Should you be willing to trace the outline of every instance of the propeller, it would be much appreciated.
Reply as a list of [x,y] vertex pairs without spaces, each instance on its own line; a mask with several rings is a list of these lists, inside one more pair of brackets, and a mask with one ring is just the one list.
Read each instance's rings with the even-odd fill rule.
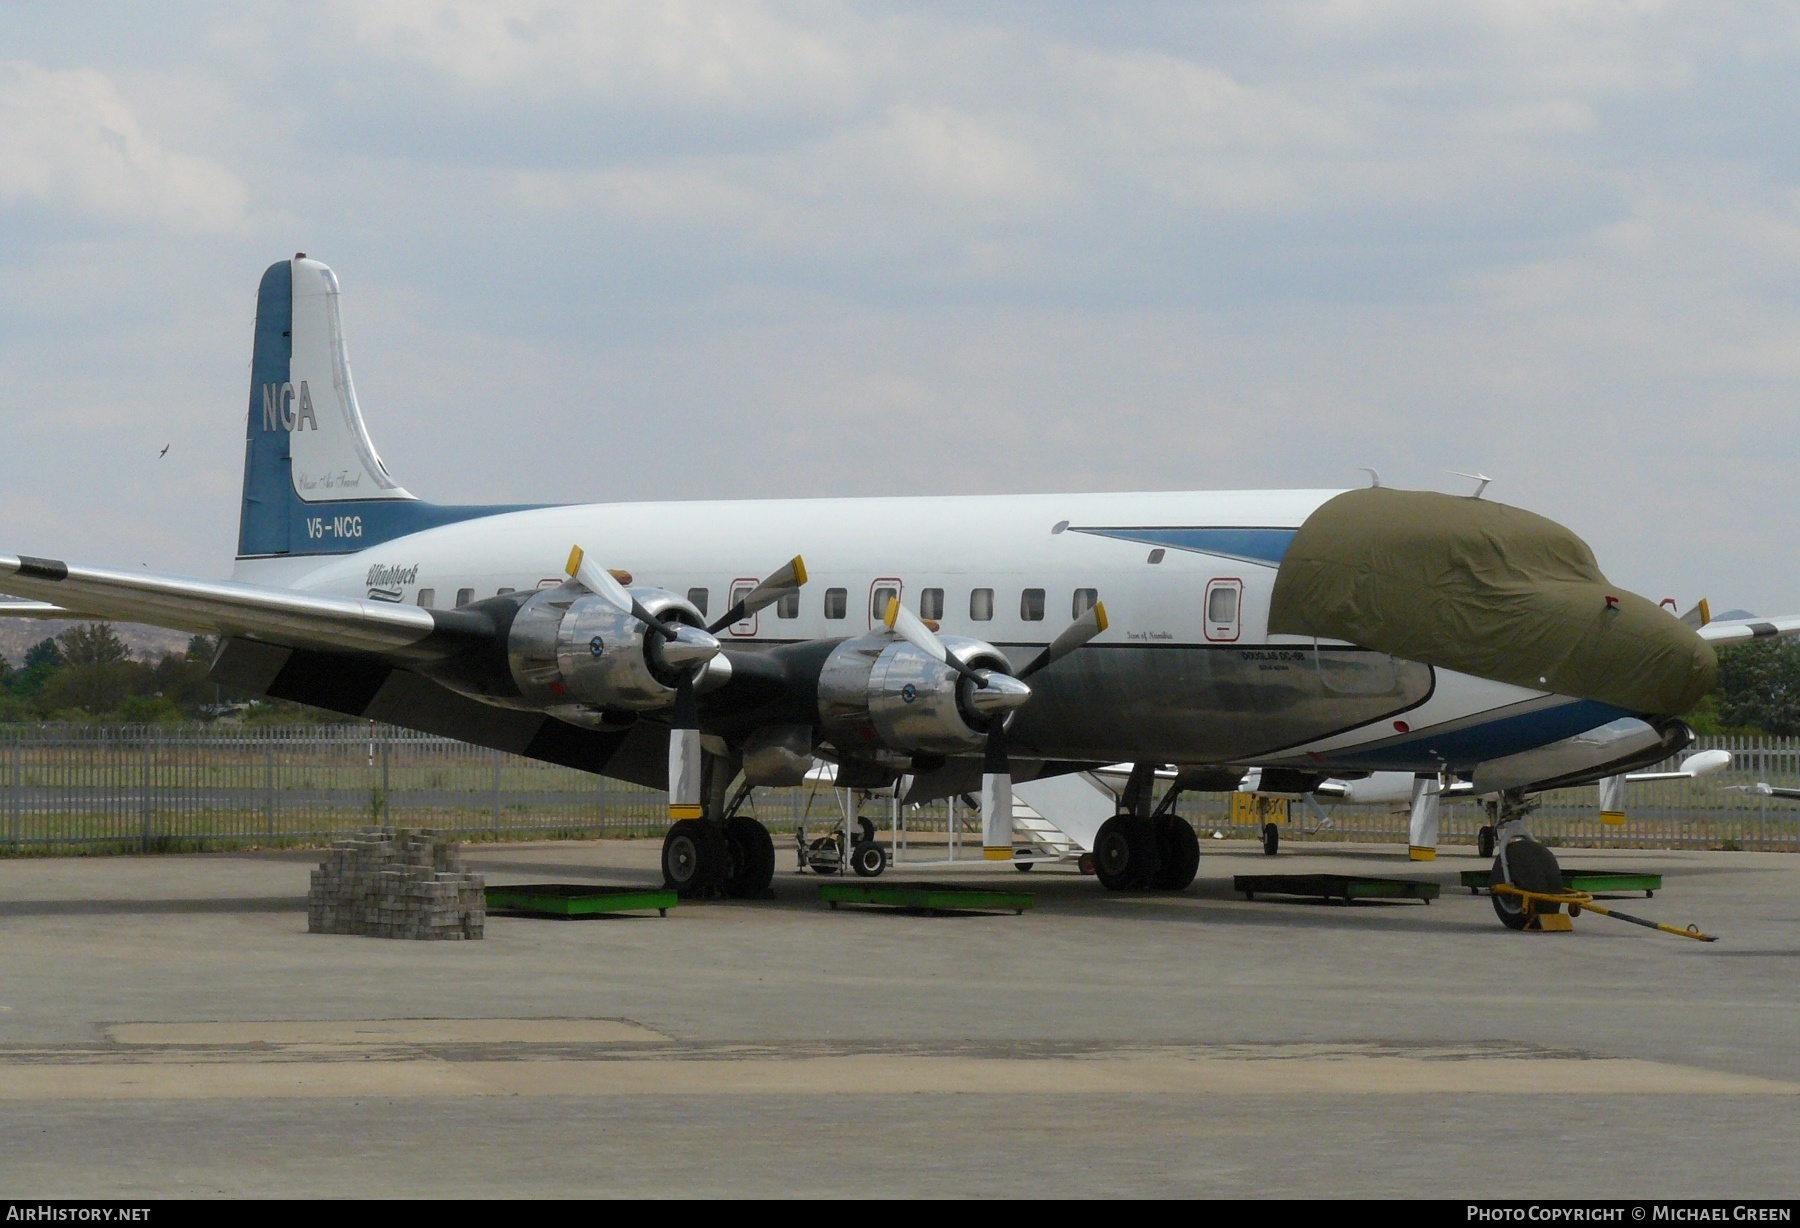
[[694,685],[698,672],[722,650],[719,641],[709,632],[685,624],[664,622],[646,608],[611,574],[593,563],[579,545],[573,547],[565,569],[575,583],[620,611],[631,615],[657,636],[646,645],[661,667],[677,677],[670,717],[668,814],[671,822],[702,817],[702,749]]
[[807,575],[803,560],[798,554],[784,566],[761,581],[756,587],[739,599],[719,618],[708,627],[708,631],[714,634],[735,623],[746,619],[790,594],[796,592],[807,583]]
[[970,705],[988,719],[981,796],[984,859],[1012,860],[1012,791],[1006,732],[1011,711],[1023,705],[1032,694],[1025,680],[1082,647],[1109,626],[1103,603],[1096,602],[1015,675],[973,669],[954,655],[922,620],[903,607],[897,598],[891,600],[883,622],[891,632],[973,683],[968,697]]

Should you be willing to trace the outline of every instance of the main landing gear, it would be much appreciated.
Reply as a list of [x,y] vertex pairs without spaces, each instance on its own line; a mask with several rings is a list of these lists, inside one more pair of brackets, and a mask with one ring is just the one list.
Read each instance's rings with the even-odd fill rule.
[[[1537,804],[1518,791],[1507,791],[1494,804],[1494,822],[1491,829],[1483,828],[1483,854],[1498,848],[1490,875],[1490,884],[1507,884],[1527,891],[1559,895],[1565,889],[1560,866],[1550,849],[1530,837],[1525,830],[1525,818]],[[1505,893],[1489,892],[1498,919],[1510,930],[1525,930],[1535,914],[1553,914],[1561,911],[1561,905],[1536,901],[1528,905],[1522,898]]]
[[1183,890],[1195,880],[1200,858],[1199,840],[1191,824],[1173,811],[1180,787],[1171,787],[1153,813],[1148,807],[1149,793],[1154,781],[1155,764],[1139,764],[1135,765],[1122,799],[1127,809],[1105,822],[1098,831],[1092,856],[1094,871],[1103,886],[1111,890]]
[[684,899],[732,898],[752,899],[769,898],[775,865],[775,848],[768,830],[756,819],[737,813],[750,794],[751,785],[742,784],[720,818],[706,817],[676,821],[666,834],[662,851],[662,867],[666,885]]

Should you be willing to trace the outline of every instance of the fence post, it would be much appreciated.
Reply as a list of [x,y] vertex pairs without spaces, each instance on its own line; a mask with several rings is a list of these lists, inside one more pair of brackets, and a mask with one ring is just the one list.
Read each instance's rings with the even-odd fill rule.
[[272,842],[274,837],[275,817],[275,768],[273,734],[273,730],[265,730],[264,735],[265,762],[264,801],[265,839]]
[[21,760],[23,734],[15,730],[10,737],[10,766],[9,821],[12,851],[16,856],[21,852],[22,844],[21,822],[22,804],[22,783]]
[[140,851],[147,854],[150,850],[152,812],[151,797],[152,749],[150,732],[140,728],[140,821],[141,825]]
[[500,838],[501,774],[501,752],[497,747],[490,750],[492,769],[491,789],[493,837],[497,842]]

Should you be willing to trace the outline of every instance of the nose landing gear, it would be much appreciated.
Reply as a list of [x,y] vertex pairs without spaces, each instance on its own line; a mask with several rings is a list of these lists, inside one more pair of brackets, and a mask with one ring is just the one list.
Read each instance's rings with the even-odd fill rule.
[[[1530,837],[1525,830],[1525,818],[1537,805],[1518,791],[1507,791],[1498,799],[1489,847],[1498,849],[1490,875],[1490,884],[1504,884],[1534,893],[1556,895],[1564,893],[1564,884],[1560,866],[1550,849]],[[1525,930],[1534,916],[1561,913],[1561,904],[1538,900],[1531,901],[1503,892],[1489,892],[1497,918],[1510,930]]]

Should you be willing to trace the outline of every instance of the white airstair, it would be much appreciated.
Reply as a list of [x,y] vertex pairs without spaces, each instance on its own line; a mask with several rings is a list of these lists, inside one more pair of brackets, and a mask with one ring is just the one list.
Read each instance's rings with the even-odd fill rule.
[[1028,849],[1031,858],[1061,860],[1075,858],[1088,851],[1052,822],[1015,794],[1013,801],[1013,838],[1015,849],[1021,851]]

